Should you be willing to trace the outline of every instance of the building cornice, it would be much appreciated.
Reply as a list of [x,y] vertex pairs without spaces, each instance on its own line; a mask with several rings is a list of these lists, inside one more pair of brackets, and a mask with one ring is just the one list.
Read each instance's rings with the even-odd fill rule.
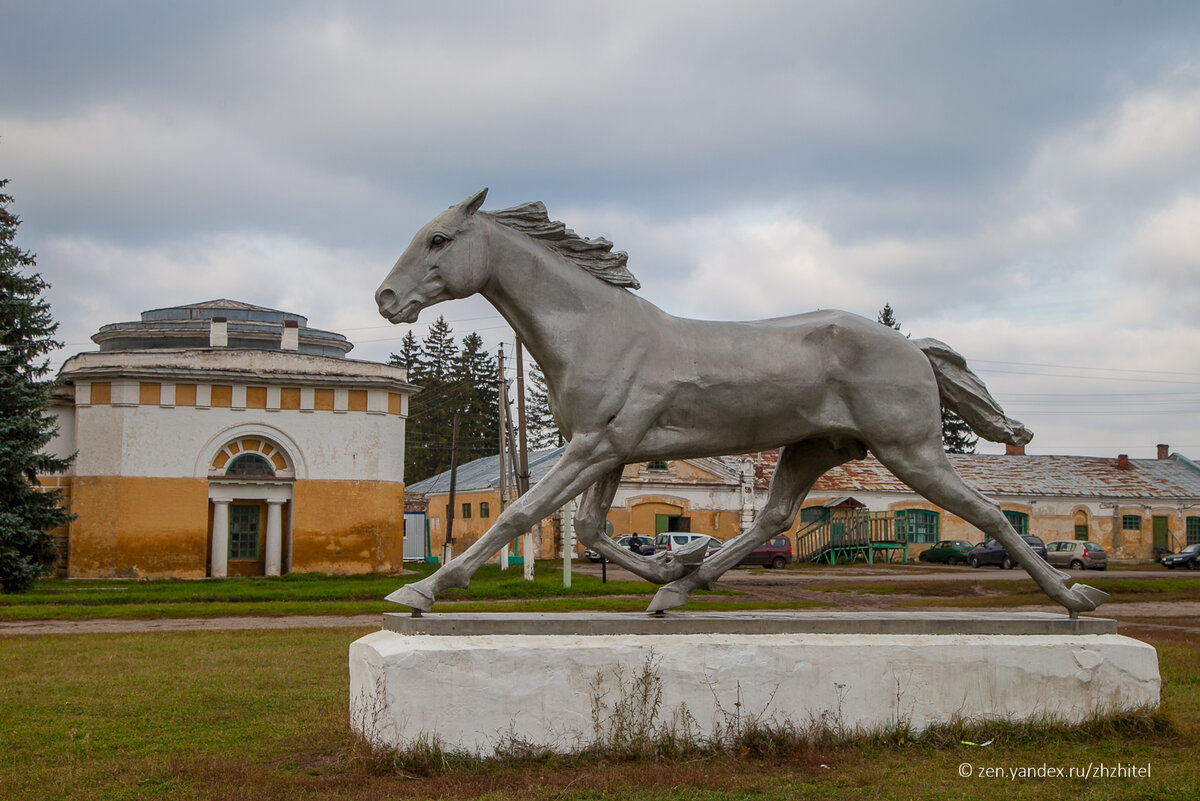
[[81,353],[68,359],[59,372],[59,382],[70,384],[92,381],[132,380],[183,383],[242,383],[317,386],[336,384],[388,390],[411,394],[419,388],[408,382],[405,369],[380,363],[318,356],[300,353],[246,349],[168,349],[149,351],[122,351]]

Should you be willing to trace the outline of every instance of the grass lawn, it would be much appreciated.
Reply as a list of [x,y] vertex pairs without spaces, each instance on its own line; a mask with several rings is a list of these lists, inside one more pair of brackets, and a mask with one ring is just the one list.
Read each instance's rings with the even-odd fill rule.
[[[1200,740],[1200,620],[1165,628],[1161,619],[1137,619],[1122,625],[1121,631],[1158,647],[1163,681],[1163,712],[1158,716],[1106,721],[1086,729],[1047,729],[991,724],[914,739],[901,733],[843,741],[820,740],[750,743],[734,753],[639,758],[536,758],[521,762],[457,765],[449,770],[398,769],[370,752],[348,732],[348,644],[377,627],[82,635],[0,635],[0,799],[346,799],[437,798],[550,799],[756,799],[842,798],[917,799],[1192,799],[1200,797],[1196,753]],[[425,575],[426,567],[411,576],[323,577],[307,576],[210,582],[43,582],[28,596],[0,596],[0,619],[193,616],[236,614],[354,613],[396,609],[378,599],[404,581]],[[559,572],[550,570],[532,586],[493,567],[479,571],[470,590],[447,593],[445,609],[642,609],[654,587],[643,582],[601,583],[598,578],[575,575],[571,591],[563,593]],[[811,588],[843,592],[923,594],[933,603],[985,601],[1002,606],[1025,596],[1029,581],[980,582],[995,596],[967,599],[949,582],[875,582],[865,575],[848,582]],[[1200,581],[1089,578],[1088,583],[1118,592],[1120,600],[1200,599]],[[1010,778],[1018,768],[1119,765],[1150,768],[1150,777]],[[693,608],[747,608],[737,596],[709,594]],[[967,780],[957,772],[965,762],[977,773]],[[984,767],[1001,771],[999,778],[979,778]],[[794,607],[800,604],[754,604],[758,608]]]
[[[1146,635],[1160,650],[1165,716],[1147,729],[1118,724],[1087,731],[1029,731],[1014,727],[985,727],[927,741],[896,738],[797,744],[778,753],[745,752],[677,760],[541,759],[514,764],[475,765],[423,777],[386,769],[347,733],[347,644],[372,628],[352,629],[0,637],[4,668],[0,700],[0,799],[366,799],[403,798],[674,799],[918,798],[989,799],[1071,797],[1087,799],[1195,799],[1200,783],[1195,766],[1200,698],[1200,643],[1178,637]],[[1060,779],[963,779],[957,774],[961,763],[1000,769],[1125,764],[1150,765],[1150,778]],[[975,742],[996,741],[985,749],[961,744],[960,736]]]
[[[202,580],[41,580],[33,591],[22,595],[0,595],[0,621],[43,619],[78,620],[101,618],[137,619],[228,616],[347,615],[393,611],[402,609],[381,599],[401,585],[427,576],[437,565],[422,565],[400,576],[375,574],[359,576],[333,576],[318,574],[289,574],[281,577]],[[492,564],[477,571],[468,590],[451,589],[439,596],[439,609],[479,609],[501,600],[508,607],[534,611],[569,610],[575,608],[590,608],[591,599],[620,596],[633,597],[610,608],[641,609],[658,587],[643,581],[602,581],[597,577],[575,573],[569,590],[562,586],[561,570],[543,568],[532,583],[524,581],[518,567],[505,572]],[[727,590],[695,594],[712,598],[734,594]]]

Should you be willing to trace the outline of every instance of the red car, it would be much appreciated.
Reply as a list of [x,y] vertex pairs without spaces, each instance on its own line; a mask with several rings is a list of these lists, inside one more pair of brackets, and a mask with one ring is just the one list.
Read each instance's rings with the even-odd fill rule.
[[742,560],[738,565],[759,565],[771,568],[782,569],[793,560],[791,543],[789,538],[785,536],[777,536],[755,549]]

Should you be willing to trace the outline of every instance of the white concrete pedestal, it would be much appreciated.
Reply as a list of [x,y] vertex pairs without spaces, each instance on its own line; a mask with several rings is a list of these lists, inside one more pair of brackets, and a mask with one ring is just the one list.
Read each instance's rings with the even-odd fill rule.
[[[489,756],[507,738],[567,751],[586,745],[595,737],[594,712],[603,718],[645,665],[651,665],[663,691],[658,718],[668,722],[685,710],[694,732],[705,737],[726,729],[735,719],[864,730],[906,724],[917,730],[957,719],[1054,719],[1077,723],[1094,714],[1158,705],[1160,682],[1156,652],[1148,644],[1112,633],[983,634],[979,633],[806,633],[803,629],[828,630],[829,615],[791,614],[799,630],[792,633],[674,633],[580,634],[589,627],[560,620],[587,616],[547,616],[529,626],[552,634],[372,633],[349,647],[351,726],[377,745],[400,745],[435,736],[446,746]],[[956,627],[972,632],[988,624],[987,614],[952,619],[975,623]],[[454,630],[453,615],[436,615],[441,630]],[[897,630],[908,629],[903,615],[891,615]],[[868,629],[879,630],[878,618],[862,617]],[[629,618],[637,629],[644,627],[645,616]],[[1047,616],[1029,618],[1035,630]],[[788,615],[767,616],[777,624]],[[911,616],[923,625],[928,615]]]

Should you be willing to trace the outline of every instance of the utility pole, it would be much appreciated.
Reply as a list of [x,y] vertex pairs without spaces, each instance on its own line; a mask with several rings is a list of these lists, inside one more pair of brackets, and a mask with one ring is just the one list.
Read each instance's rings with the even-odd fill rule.
[[521,341],[517,336],[516,341],[517,397],[517,408],[519,432],[519,468],[517,472],[519,493],[523,495],[529,491],[528,443],[525,398],[525,383],[523,363],[523,349]]
[[[519,468],[517,472],[518,493],[522,496],[529,491],[528,442],[525,403],[525,387],[523,361],[523,348],[519,335],[515,343],[517,376],[517,408],[519,432]],[[523,555],[524,578],[528,581],[534,580],[534,534],[532,528],[524,533]]]
[[453,525],[455,513],[455,501],[457,458],[457,447],[459,424],[459,416],[456,412],[453,417],[452,426],[450,485],[447,514],[447,524],[446,535],[442,551],[442,565],[448,564],[452,558],[453,545],[455,541],[453,535]]
[[[499,434],[499,477],[500,509],[502,514],[509,502],[508,485],[508,475],[506,459],[507,442],[508,438],[506,428],[507,394],[504,373],[504,357],[503,344],[498,348],[497,373],[498,410],[499,414],[498,426]],[[507,542],[502,547],[499,558],[501,571],[508,570],[509,546]]]

